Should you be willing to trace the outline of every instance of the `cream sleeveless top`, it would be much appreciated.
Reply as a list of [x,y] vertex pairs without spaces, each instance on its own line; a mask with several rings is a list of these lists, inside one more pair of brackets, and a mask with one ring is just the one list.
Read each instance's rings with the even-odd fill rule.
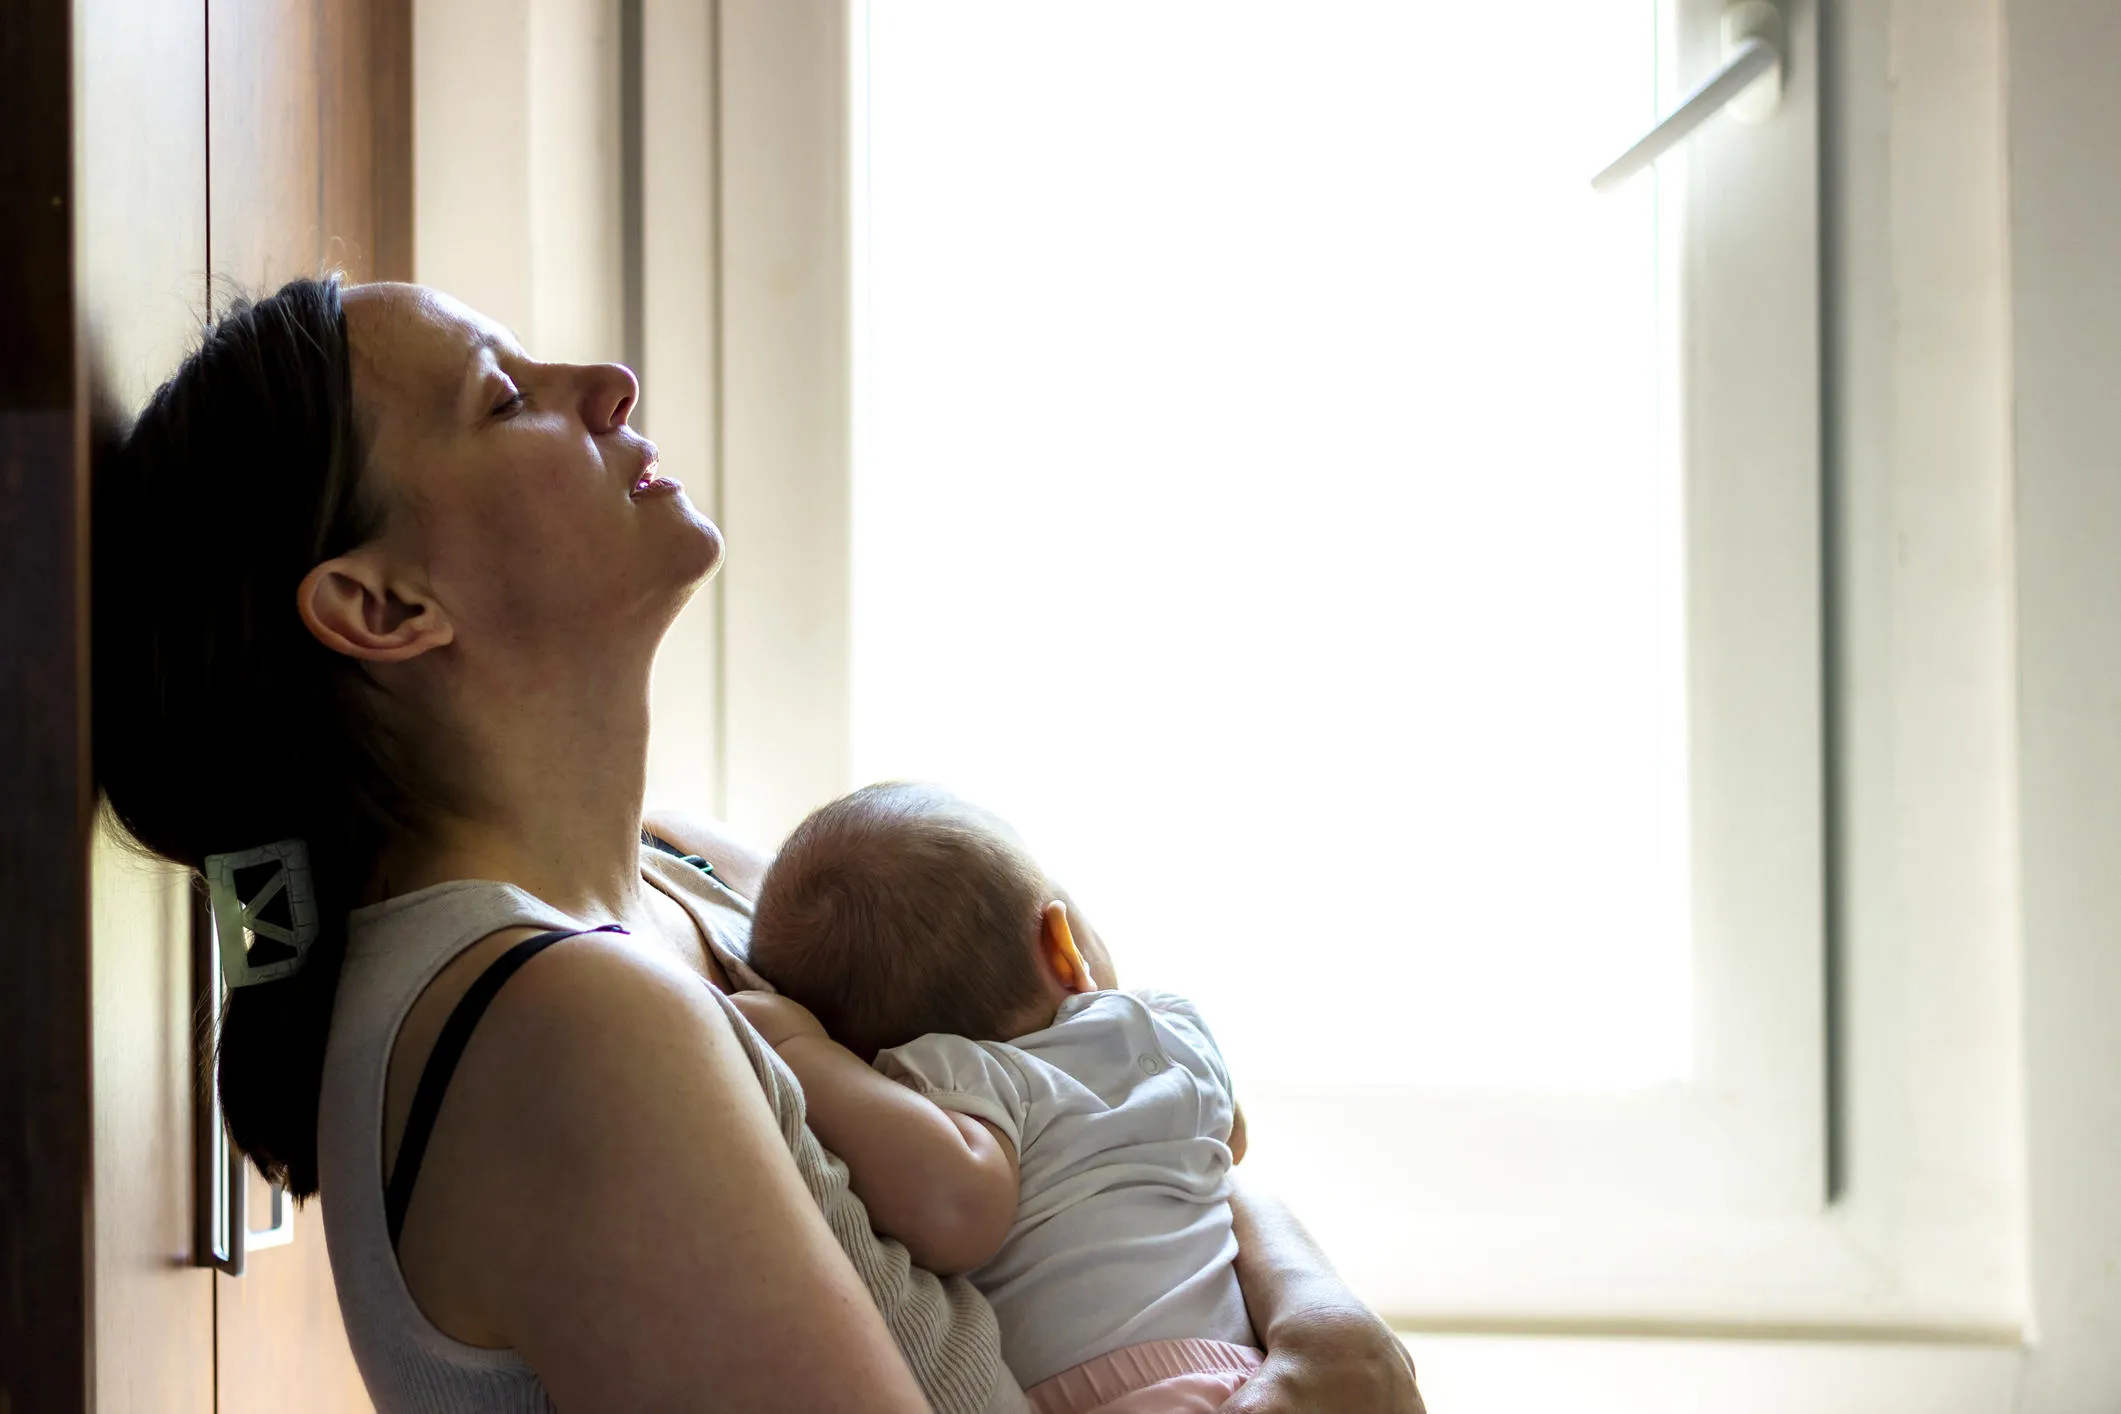
[[[499,930],[515,927],[584,929],[606,921],[576,919],[505,882],[465,880],[445,883],[355,910],[327,1048],[319,1124],[320,1185],[329,1255],[351,1348],[379,1414],[551,1414],[555,1407],[526,1362],[512,1350],[479,1348],[453,1340],[426,1320],[404,1283],[386,1228],[382,1143],[386,1069],[400,1025],[424,987],[463,949]],[[726,998],[717,992],[805,1183],[877,1305],[937,1414],[1025,1414],[1025,1400],[1003,1363],[993,1311],[963,1277],[942,1280],[911,1265],[902,1245],[875,1235],[842,1163],[824,1150],[807,1127],[800,1084]],[[643,845],[642,878],[685,908],[733,982],[745,988],[768,986],[747,964],[750,904],[695,867]],[[702,1393],[702,1410],[717,1408],[711,1391]]]

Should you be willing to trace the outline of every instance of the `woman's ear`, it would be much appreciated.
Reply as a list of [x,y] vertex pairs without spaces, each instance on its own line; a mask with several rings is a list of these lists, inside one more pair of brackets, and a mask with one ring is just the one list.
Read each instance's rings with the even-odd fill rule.
[[438,601],[390,577],[379,556],[358,551],[316,565],[297,589],[297,609],[312,635],[328,648],[351,657],[376,662],[401,662],[453,641],[453,627]]
[[1076,943],[1069,923],[1067,905],[1058,899],[1048,903],[1042,910],[1040,924],[1040,956],[1048,974],[1068,992],[1078,995],[1099,989]]

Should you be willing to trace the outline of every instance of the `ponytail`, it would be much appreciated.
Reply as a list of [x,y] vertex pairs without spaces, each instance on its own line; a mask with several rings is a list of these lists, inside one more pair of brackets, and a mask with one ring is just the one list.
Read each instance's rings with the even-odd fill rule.
[[296,588],[313,565],[373,540],[384,523],[380,502],[364,492],[346,327],[337,280],[299,280],[220,319],[124,436],[98,438],[92,470],[93,737],[96,775],[116,817],[146,849],[198,872],[207,854],[238,851],[290,837],[307,841],[321,928],[300,973],[234,991],[224,1012],[218,1046],[218,1086],[231,1137],[264,1174],[304,1198],[316,1193],[319,1089],[348,920],[390,831],[407,823],[410,804],[379,713],[380,691],[362,664],[318,644],[296,613]]

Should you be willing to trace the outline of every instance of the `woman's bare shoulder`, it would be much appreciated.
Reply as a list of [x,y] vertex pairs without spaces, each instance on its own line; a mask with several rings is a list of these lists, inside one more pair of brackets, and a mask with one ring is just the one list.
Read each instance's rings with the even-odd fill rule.
[[[409,1288],[435,1325],[453,1338],[475,1345],[508,1345],[473,1274],[492,1260],[481,1244],[479,1216],[493,1207],[497,1182],[532,1192],[560,1154],[618,1155],[630,1140],[626,1127],[654,1097],[681,1086],[696,1090],[756,1085],[747,1069],[712,1062],[733,1036],[701,980],[627,934],[588,933],[563,940],[537,954],[494,993],[451,1074],[408,1205],[398,1256]],[[466,949],[431,983],[399,1031],[386,1104],[385,1172],[394,1171],[410,1107],[436,1039],[463,995],[510,947],[541,930],[520,927],[495,933]],[[591,1167],[586,1182],[608,1181]],[[578,1165],[572,1182],[586,1181]]]
[[[496,994],[475,1032],[482,1051],[511,1048],[518,1033],[537,1032],[548,1045],[590,1042],[615,1026],[648,1025],[659,1019],[686,1018],[711,1029],[720,1013],[698,990],[704,984],[660,950],[641,946],[626,935],[587,932],[546,950]],[[385,1099],[385,1168],[392,1164],[417,1084],[442,1029],[469,988],[513,946],[545,930],[519,926],[493,933],[464,949],[428,985],[404,1019],[393,1046]],[[508,1067],[504,1074],[521,1074],[520,1067]]]
[[890,1389],[880,1408],[915,1410],[920,1402],[887,1331],[804,1187],[752,1065],[713,989],[679,962],[620,934],[584,934],[536,956],[498,994],[466,1049],[427,1156],[399,1250],[408,1283],[431,1321],[460,1341],[519,1349],[561,1407],[663,1408],[702,1388],[737,1391],[736,1406],[775,1410],[865,1408],[860,1391]]

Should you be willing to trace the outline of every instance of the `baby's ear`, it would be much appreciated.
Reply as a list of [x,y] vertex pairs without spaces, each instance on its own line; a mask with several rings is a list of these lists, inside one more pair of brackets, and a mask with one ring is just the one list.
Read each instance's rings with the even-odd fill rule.
[[1053,899],[1043,908],[1040,919],[1039,955],[1047,974],[1071,995],[1097,991],[1097,985],[1074,939],[1065,902]]

